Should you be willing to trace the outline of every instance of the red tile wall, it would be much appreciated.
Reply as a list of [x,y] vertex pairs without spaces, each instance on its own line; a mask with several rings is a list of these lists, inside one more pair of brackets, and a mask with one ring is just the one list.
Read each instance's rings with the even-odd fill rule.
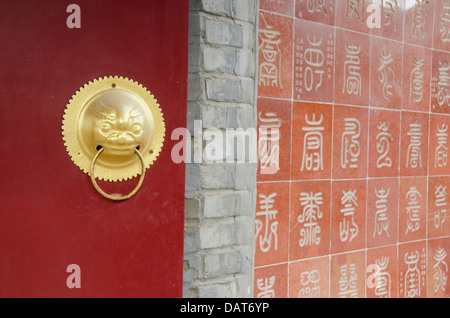
[[[258,141],[259,164],[257,184],[255,276],[254,297],[449,297],[450,231],[450,164],[448,160],[450,125],[450,0],[260,0],[259,16]],[[377,22],[377,16],[380,28],[369,28],[370,22]]]

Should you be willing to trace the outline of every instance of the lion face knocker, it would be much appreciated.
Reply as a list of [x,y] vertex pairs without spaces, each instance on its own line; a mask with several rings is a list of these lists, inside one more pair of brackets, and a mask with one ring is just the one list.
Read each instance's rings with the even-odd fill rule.
[[123,196],[111,197],[98,188],[95,178],[111,181],[119,181],[129,179],[141,174],[140,185],[145,171],[154,161],[161,150],[164,139],[165,127],[161,111],[154,97],[141,85],[127,79],[115,77],[104,78],[89,83],[82,88],[73,97],[66,109],[63,122],[63,137],[67,150],[75,164],[91,176],[92,181],[97,190],[103,195],[113,200],[120,200],[128,198]]

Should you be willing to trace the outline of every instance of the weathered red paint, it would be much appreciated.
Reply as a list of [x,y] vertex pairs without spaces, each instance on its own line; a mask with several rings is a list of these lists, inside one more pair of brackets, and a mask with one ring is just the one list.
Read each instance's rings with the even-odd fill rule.
[[[39,1],[21,1],[7,0],[0,3],[0,293],[0,297],[181,297],[182,291],[184,189],[184,166],[173,163],[169,154],[174,142],[170,140],[170,133],[174,128],[186,126],[188,1],[108,0],[76,0],[81,9],[81,29],[69,29],[66,25],[68,1],[55,0]],[[166,123],[166,137],[162,152],[155,163],[147,171],[143,186],[135,196],[124,202],[112,202],[99,195],[93,187],[88,176],[72,163],[62,140],[61,128],[64,110],[72,95],[83,85],[93,79],[111,75],[129,77],[147,87],[160,103]],[[78,264],[81,270],[81,288],[68,289],[66,267],[71,264]],[[100,183],[106,191],[126,193],[137,182],[137,177],[130,182],[111,185]]]

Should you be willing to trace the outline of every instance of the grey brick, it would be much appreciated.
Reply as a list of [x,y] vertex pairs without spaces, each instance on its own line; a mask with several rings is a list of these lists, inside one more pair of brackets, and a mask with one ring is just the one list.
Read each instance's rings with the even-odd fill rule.
[[236,53],[235,49],[231,48],[220,48],[205,46],[203,49],[203,66],[205,71],[210,72],[220,72],[229,74],[233,74],[236,62]]
[[194,198],[186,199],[185,200],[185,218],[192,219],[198,219],[200,215],[200,211],[201,203],[199,199],[200,198],[195,197]]
[[206,90],[207,98],[212,101],[231,102],[239,102],[242,100],[242,96],[241,81],[237,78],[212,78],[206,80]]
[[207,218],[212,218],[227,217],[234,216],[238,214],[237,207],[237,202],[240,198],[240,194],[238,193],[227,191],[220,192],[216,192],[208,193],[208,192],[204,194],[203,209],[203,216]]
[[198,296],[201,298],[232,298],[236,297],[237,293],[237,285],[235,281],[230,281],[232,282],[216,283],[209,284],[198,286]]
[[254,51],[248,49],[238,50],[237,52],[236,59],[236,63],[234,69],[234,73],[239,76],[253,78],[255,74],[255,63],[256,57]]
[[201,173],[202,187],[206,189],[230,189],[234,188],[235,168],[234,164],[205,164],[200,167]]
[[242,33],[242,46],[239,46],[245,49],[253,49],[256,45],[256,40],[255,42],[256,36],[255,31],[254,24],[244,21],[236,21],[237,24],[241,27]]
[[255,90],[254,81],[252,78],[242,77],[241,80],[242,98],[242,102],[244,103],[253,104],[254,102],[254,96]]
[[256,17],[257,0],[233,0],[233,14],[236,19],[253,23],[255,23]]
[[231,17],[232,15],[232,9],[233,1],[231,0],[202,0],[202,9],[206,12],[221,16],[226,16]]
[[240,178],[236,179],[235,188],[238,189],[245,189],[250,190],[254,188],[256,182],[256,178],[257,164],[255,163],[250,163],[246,162],[248,163],[236,163],[236,170],[235,174],[240,176]]
[[199,247],[202,249],[206,249],[222,247],[229,246],[233,245],[237,243],[236,230],[237,232],[236,224],[232,223],[218,222],[212,224],[204,225],[200,225],[199,233],[200,235],[200,243]]
[[243,27],[240,25],[236,24],[232,21],[228,21],[216,20],[208,18],[205,18],[205,38],[206,42],[213,44],[224,45],[236,47],[242,47],[244,42]]
[[228,108],[224,107],[216,106],[205,106],[202,110],[202,118],[201,116],[202,122],[202,127],[205,129],[212,128],[216,128],[220,129],[228,127],[227,126],[227,118]]
[[185,181],[186,191],[196,191],[200,189],[201,185],[201,170],[199,164],[195,164],[191,163],[190,164],[186,164],[185,175]]
[[202,96],[203,89],[202,86],[202,79],[198,73],[189,73],[188,76],[188,101],[198,101]]
[[240,272],[242,267],[241,262],[241,253],[234,251],[233,252],[221,253],[216,253],[206,254],[204,257],[204,278],[211,278],[238,273]]

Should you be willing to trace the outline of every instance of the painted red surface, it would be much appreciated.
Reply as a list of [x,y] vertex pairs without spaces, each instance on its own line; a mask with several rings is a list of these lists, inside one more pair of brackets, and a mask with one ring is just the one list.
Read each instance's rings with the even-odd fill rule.
[[[76,1],[81,9],[81,29],[69,29],[66,25],[68,1],[2,1],[0,12],[0,166],[0,297],[180,297],[182,292],[183,217],[184,213],[184,166],[171,162],[170,151],[174,142],[170,140],[170,131],[186,124],[188,1],[156,1]],[[161,105],[166,125],[166,138],[161,154],[147,172],[143,185],[135,196],[125,202],[113,202],[103,198],[94,189],[88,176],[72,163],[63,143],[61,129],[64,110],[72,95],[82,86],[91,80],[108,75],[116,75],[131,78],[149,89]],[[69,289],[66,285],[67,274],[66,269],[69,264],[78,264],[81,269],[81,289]],[[129,184],[123,183],[110,187],[102,183],[106,191],[126,192],[138,181],[134,178]]]

